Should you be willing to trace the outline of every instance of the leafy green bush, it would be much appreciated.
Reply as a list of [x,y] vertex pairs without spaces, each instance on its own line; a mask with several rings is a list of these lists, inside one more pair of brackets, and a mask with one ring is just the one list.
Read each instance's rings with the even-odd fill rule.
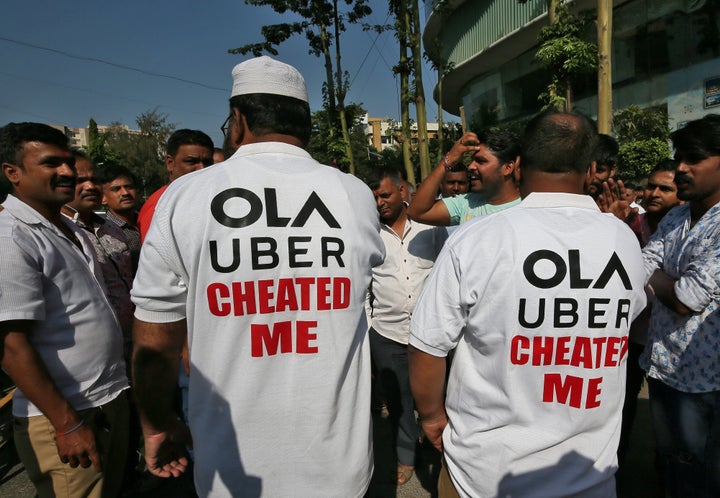
[[667,141],[659,138],[648,138],[650,139],[634,140],[621,144],[619,150],[619,166],[616,176],[624,180],[633,179],[639,179],[645,177],[654,166],[662,160],[670,157],[671,150]]

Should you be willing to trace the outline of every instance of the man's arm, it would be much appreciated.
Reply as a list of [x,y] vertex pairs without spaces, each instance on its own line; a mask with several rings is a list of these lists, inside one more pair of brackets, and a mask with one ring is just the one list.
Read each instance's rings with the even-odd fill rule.
[[433,356],[409,345],[408,350],[411,389],[414,397],[424,433],[433,446],[442,452],[442,433],[448,422],[444,404],[444,386],[446,366],[446,358]]
[[412,220],[431,225],[440,226],[450,226],[450,214],[444,202],[436,199],[445,174],[447,165],[451,166],[460,162],[465,153],[479,151],[479,143],[477,135],[471,132],[467,132],[460,139],[424,180],[420,185],[407,210],[407,214]]
[[656,270],[652,275],[648,283],[657,298],[667,307],[679,314],[684,315],[688,315],[695,312],[690,309],[677,298],[674,287],[677,280],[660,270]]
[[94,431],[83,420],[64,397],[51,378],[42,360],[27,338],[27,334],[31,331],[34,322],[25,320],[18,320],[0,323],[0,333],[2,337],[2,366],[25,396],[48,418],[56,432],[56,444],[59,457],[63,463],[67,463],[73,468],[79,466],[86,468],[92,464],[97,472],[101,472],[101,461],[96,447]]
[[145,441],[145,457],[148,469],[152,473],[160,477],[177,477],[186,470],[188,462],[185,452],[185,445],[191,445],[190,431],[178,418],[173,409],[173,401],[181,353],[187,334],[186,320],[169,323],[152,323],[141,321],[136,318],[133,333],[134,348],[133,353],[133,370],[134,388]]

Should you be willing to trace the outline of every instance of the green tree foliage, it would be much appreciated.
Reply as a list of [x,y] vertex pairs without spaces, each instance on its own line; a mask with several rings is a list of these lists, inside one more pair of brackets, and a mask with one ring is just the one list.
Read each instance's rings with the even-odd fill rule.
[[[356,23],[372,12],[366,0],[339,0],[350,9],[340,13],[337,0],[245,0],[246,4],[258,6],[269,6],[278,14],[294,13],[300,17],[300,21],[262,26],[261,31],[263,41],[228,50],[229,53],[252,54],[259,57],[263,52],[278,55],[276,47],[295,35],[303,34],[308,41],[310,54],[324,59],[326,75],[326,79],[323,90],[328,129],[332,136],[341,134],[345,153],[337,160],[353,174],[355,169],[353,150],[350,135],[350,120],[346,117],[344,100],[348,89],[348,74],[342,70],[340,46],[340,34],[346,30],[346,23]],[[334,43],[335,52],[331,54],[331,47]]]
[[598,49],[596,44],[585,41],[582,37],[584,28],[591,21],[588,16],[573,16],[566,4],[560,2],[557,6],[555,22],[542,28],[540,34],[540,46],[536,54],[537,60],[552,73],[552,78],[547,91],[539,96],[540,101],[544,103],[544,108],[552,108],[568,111],[572,109],[573,94],[572,89],[573,82],[578,78],[596,71],[598,60]]
[[[327,109],[323,109],[312,113],[312,131],[307,150],[316,160],[324,164],[342,168],[342,160],[345,156],[345,143],[337,134],[332,134],[328,128]],[[349,138],[355,159],[356,169],[355,175],[365,180],[372,171],[378,167],[379,160],[371,155],[377,152],[367,145],[367,140],[360,122],[366,112],[360,104],[351,103],[346,106],[346,113],[349,125]]]
[[647,176],[652,168],[659,162],[670,157],[671,150],[667,141],[657,138],[650,138],[642,140],[635,140],[621,144],[619,152],[619,165],[617,176],[624,180],[638,180]]
[[653,138],[668,139],[670,134],[667,112],[664,107],[644,108],[635,105],[631,105],[615,114],[614,121],[615,133],[619,142],[623,143],[629,141]]
[[90,118],[88,126],[88,140],[87,153],[89,158],[94,164],[99,165],[106,161],[106,152],[105,143],[108,135],[99,133],[96,121],[92,118]]
[[165,166],[165,150],[167,139],[175,128],[175,124],[167,122],[168,116],[156,108],[142,113],[135,119],[140,132],[131,131],[118,123],[113,123],[105,133],[105,162],[114,162],[127,167],[136,175],[140,183],[141,196],[145,198],[155,190],[167,182],[167,176]]
[[659,107],[643,109],[637,106],[630,106],[614,115],[614,121],[616,137],[620,145],[618,176],[623,179],[640,179],[646,176],[655,164],[662,160],[670,157],[671,151],[668,143],[669,131],[667,112],[664,107]]

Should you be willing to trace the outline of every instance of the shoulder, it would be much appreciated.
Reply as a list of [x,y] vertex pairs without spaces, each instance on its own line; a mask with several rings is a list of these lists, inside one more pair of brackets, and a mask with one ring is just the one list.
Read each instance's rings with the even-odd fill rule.
[[165,191],[169,185],[165,185],[154,192],[147,198],[145,202],[141,208],[139,213],[139,217],[144,217],[152,213],[159,199]]

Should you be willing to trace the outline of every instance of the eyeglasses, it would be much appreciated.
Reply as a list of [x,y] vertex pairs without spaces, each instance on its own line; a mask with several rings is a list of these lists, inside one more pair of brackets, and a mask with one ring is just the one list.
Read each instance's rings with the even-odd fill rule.
[[220,128],[222,133],[224,137],[226,136],[231,124],[232,115],[229,115],[223,123]]

